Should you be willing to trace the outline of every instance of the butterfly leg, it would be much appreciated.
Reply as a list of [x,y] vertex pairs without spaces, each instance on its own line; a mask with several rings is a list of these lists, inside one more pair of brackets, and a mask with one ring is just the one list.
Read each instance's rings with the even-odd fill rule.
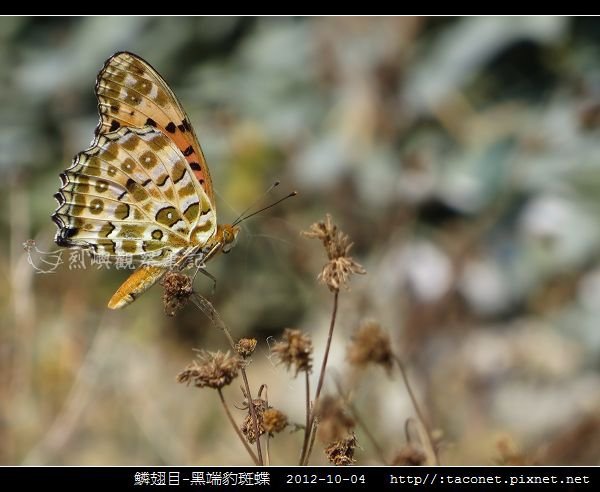
[[211,295],[213,295],[216,291],[217,279],[204,268],[200,267],[201,268],[198,268],[195,275],[194,276],[194,281],[198,272],[200,272],[204,275],[211,279],[213,282],[212,290]]

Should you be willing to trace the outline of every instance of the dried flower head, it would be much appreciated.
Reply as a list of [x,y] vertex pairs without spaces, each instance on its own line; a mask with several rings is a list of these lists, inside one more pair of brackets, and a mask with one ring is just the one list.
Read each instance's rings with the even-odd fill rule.
[[354,452],[357,445],[356,437],[353,432],[350,436],[331,443],[330,445],[325,448],[325,453],[330,463],[337,466],[346,466],[354,464],[356,461],[354,458]]
[[426,461],[426,457],[424,453],[413,445],[407,444],[394,456],[392,460],[391,465],[396,466],[420,466],[424,465]]
[[163,298],[163,302],[165,313],[169,316],[173,316],[186,305],[186,304],[193,292],[191,277],[178,272],[168,272],[164,277],[162,283],[164,289]]
[[177,377],[177,381],[181,383],[188,383],[192,382],[197,388],[208,387],[216,389],[220,389],[229,384],[236,378],[243,363],[241,359],[237,356],[233,356],[229,353],[200,351],[198,355],[199,360],[195,360],[183,371]]
[[283,364],[289,369],[293,366],[295,369],[295,376],[301,371],[311,372],[312,366],[312,355],[313,349],[312,342],[309,336],[296,329],[288,329],[284,330],[283,336],[281,341],[276,343],[272,348],[272,352],[279,360]]
[[[254,409],[256,414],[259,432],[261,436],[265,433],[264,420],[264,414],[267,409],[267,404],[265,400],[259,398],[253,400]],[[249,411],[241,425],[240,429],[250,444],[253,444],[256,440],[256,432],[253,420],[250,411]]]
[[317,433],[320,440],[325,443],[329,443],[342,440],[347,437],[349,433],[355,426],[355,420],[344,411],[344,407],[340,399],[330,396],[324,396],[319,400],[316,410],[316,414],[319,421],[318,429]]
[[278,433],[284,430],[288,424],[288,420],[286,415],[279,410],[271,407],[264,411],[263,416],[263,426],[266,432],[270,434]]
[[318,276],[318,280],[327,285],[331,292],[338,292],[341,286],[348,288],[347,284],[351,274],[365,274],[366,272],[363,267],[348,255],[353,244],[350,241],[348,235],[339,230],[335,224],[333,224],[331,216],[326,213],[326,220],[311,224],[309,231],[302,232],[303,235],[310,238],[316,238],[322,241],[330,261],[323,268],[321,272]]
[[255,349],[257,344],[257,340],[253,338],[241,338],[235,345],[236,352],[243,358],[245,359],[251,356]]
[[353,335],[347,350],[347,359],[353,365],[361,367],[365,366],[370,363],[381,364],[389,373],[393,365],[393,352],[391,346],[389,334],[380,327],[379,323],[372,321],[367,321],[360,326]]

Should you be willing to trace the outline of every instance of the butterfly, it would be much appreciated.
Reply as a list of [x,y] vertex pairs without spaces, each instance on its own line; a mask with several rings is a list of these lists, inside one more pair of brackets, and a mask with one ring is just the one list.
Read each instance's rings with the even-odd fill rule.
[[200,259],[200,270],[215,280],[204,268],[204,264],[221,252],[228,252],[235,243],[239,228],[236,224],[217,224],[215,201],[210,172],[198,140],[186,114],[174,93],[156,70],[139,56],[128,52],[118,52],[107,60],[98,75],[95,88],[100,118],[91,147],[76,155],[70,167],[60,174],[61,186],[55,196],[58,206],[52,217],[58,228],[54,241],[60,246],[83,249],[115,260],[121,257],[129,257],[141,263],[117,290],[108,303],[110,309],[126,307],[173,268],[183,269],[194,259]]

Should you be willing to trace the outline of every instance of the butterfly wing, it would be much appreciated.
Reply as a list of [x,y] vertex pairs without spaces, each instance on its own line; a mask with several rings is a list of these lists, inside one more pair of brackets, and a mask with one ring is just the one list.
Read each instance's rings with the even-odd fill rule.
[[154,127],[134,128],[123,127],[114,132],[97,136],[90,148],[76,156],[71,167],[61,174],[62,185],[55,197],[60,205],[52,216],[59,229],[55,239],[58,245],[84,248],[110,257],[127,256],[142,260],[152,257],[155,262],[167,261],[171,255],[179,256],[206,243],[216,232],[216,216],[208,196],[195,178],[189,165],[174,142]]
[[198,140],[186,114],[178,100],[159,73],[148,63],[136,55],[126,52],[119,52],[107,60],[97,79],[96,88],[100,121],[96,131],[97,135],[114,131],[122,127],[138,127],[151,126],[157,128],[172,140],[186,159],[192,171],[208,197],[214,211],[215,210],[212,183],[208,167]]
[[[162,77],[145,61],[131,53],[119,52],[108,59],[97,77],[96,90],[100,119],[92,146],[76,156],[71,167],[61,174],[62,186],[56,196],[59,206],[52,217],[59,229],[55,239],[58,245],[87,249],[111,257],[131,256],[144,262],[120,287],[109,302],[109,307],[113,309],[124,307],[152,285],[169,269],[168,261],[181,258],[210,242],[217,230],[213,190],[209,170],[197,138],[181,105]],[[147,264],[149,254],[153,263]]]

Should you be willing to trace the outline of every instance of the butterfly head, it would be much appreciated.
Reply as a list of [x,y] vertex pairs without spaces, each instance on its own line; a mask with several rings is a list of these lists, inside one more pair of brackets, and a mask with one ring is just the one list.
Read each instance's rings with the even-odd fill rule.
[[225,224],[221,224],[217,226],[216,240],[220,243],[221,247],[221,251],[224,253],[229,253],[236,243],[237,236],[239,232],[240,228],[236,225]]

